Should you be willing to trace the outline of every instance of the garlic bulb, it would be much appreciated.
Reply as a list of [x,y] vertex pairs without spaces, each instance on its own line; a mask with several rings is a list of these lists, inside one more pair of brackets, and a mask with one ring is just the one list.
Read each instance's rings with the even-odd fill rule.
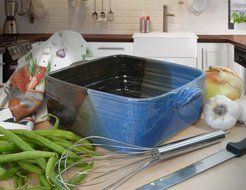
[[245,124],[246,124],[246,99],[239,99],[235,101],[238,103],[238,104],[240,108],[240,114],[238,118],[238,122],[239,121]]
[[241,78],[231,70],[227,68],[223,67],[208,67],[210,68],[206,70],[205,89],[205,101],[206,101],[210,98],[217,95],[224,95],[233,100],[237,99],[241,96],[243,88],[243,82]]
[[235,125],[240,114],[240,108],[238,104],[234,101],[230,100],[230,99],[223,95],[218,95],[213,97],[208,100],[204,107],[204,118],[207,124],[213,128],[215,129],[219,129],[226,130],[231,128]]

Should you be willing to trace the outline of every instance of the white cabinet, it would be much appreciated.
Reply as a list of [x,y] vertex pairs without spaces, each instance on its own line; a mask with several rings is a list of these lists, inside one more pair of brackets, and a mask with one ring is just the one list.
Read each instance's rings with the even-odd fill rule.
[[91,57],[87,58],[87,60],[91,59],[98,58],[106,56],[116,55],[118,54],[133,55],[133,43],[123,42],[88,42],[89,49],[91,53]]
[[134,55],[137,56],[149,58],[166,61],[168,62],[172,62],[193,67],[197,67],[197,36],[192,33],[156,33],[136,33],[133,35],[134,43],[133,42]]
[[223,66],[227,67],[228,65],[228,52],[229,44],[227,43],[198,43],[197,53],[198,57],[197,60],[197,64],[200,69],[205,69],[209,67],[210,66]]
[[168,62],[176,63],[179,64],[189,66],[194,68],[198,68],[197,62],[197,58],[165,58],[164,60]]
[[197,58],[181,58],[173,57],[175,58],[165,57],[157,57],[159,58],[154,57],[150,59],[153,59],[163,61],[174,63],[183,65],[192,67],[194,68],[198,68],[197,62]]

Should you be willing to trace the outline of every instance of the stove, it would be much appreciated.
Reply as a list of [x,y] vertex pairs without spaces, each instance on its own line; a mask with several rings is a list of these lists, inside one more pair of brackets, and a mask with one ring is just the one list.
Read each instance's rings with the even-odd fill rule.
[[238,47],[240,46],[235,45],[234,52],[235,52],[234,55],[234,61],[241,65],[245,68],[246,68],[246,48]]
[[[234,47],[234,61],[243,67],[242,69],[242,73],[241,75],[243,76],[241,76],[244,81],[244,87],[246,84],[246,47],[243,47],[236,45]],[[244,95],[246,95],[246,88],[244,88]]]
[[18,66],[18,59],[22,57],[28,53],[32,48],[31,44],[29,41],[25,40],[18,40],[10,42],[8,41],[3,43],[2,46],[6,47],[6,51],[3,55],[3,62],[5,63],[3,67],[3,81],[4,83],[8,81],[8,80]]

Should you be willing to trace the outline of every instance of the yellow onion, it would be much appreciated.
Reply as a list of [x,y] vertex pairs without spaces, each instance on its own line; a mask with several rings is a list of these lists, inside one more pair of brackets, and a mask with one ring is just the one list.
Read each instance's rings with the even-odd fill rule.
[[229,68],[221,67],[211,67],[211,66],[206,70],[205,87],[205,101],[217,95],[224,95],[233,100],[237,99],[241,96],[243,88],[243,82],[241,78]]

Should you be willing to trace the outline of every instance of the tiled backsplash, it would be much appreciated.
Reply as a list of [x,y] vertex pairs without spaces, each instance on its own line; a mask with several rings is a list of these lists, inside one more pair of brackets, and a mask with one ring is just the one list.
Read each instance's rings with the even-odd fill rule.
[[[152,31],[162,31],[162,16],[163,4],[168,5],[169,9],[169,13],[175,14],[175,17],[169,17],[169,31],[174,32],[195,32],[200,34],[215,31],[223,31],[227,30],[228,14],[228,0],[208,0],[208,5],[206,10],[201,15],[197,16],[191,12],[187,6],[187,0],[184,0],[184,5],[179,5],[177,0],[112,0],[112,10],[115,15],[114,21],[101,23],[103,22],[94,21],[91,17],[93,10],[93,4],[94,0],[88,0],[88,6],[83,5],[82,0],[78,0],[78,5],[74,8],[68,6],[68,0],[43,0],[48,10],[47,14],[42,18],[36,19],[32,25],[27,16],[21,16],[17,15],[17,19],[20,33],[51,33],[59,30],[68,29],[74,30],[82,33],[101,34],[107,33],[112,34],[130,34],[139,31],[139,17],[145,15],[151,16],[151,25]],[[4,8],[4,1],[0,0],[0,28],[2,28],[5,19]],[[108,13],[109,9],[109,0],[104,0],[104,12]],[[97,12],[101,13],[101,0],[97,0]]]

